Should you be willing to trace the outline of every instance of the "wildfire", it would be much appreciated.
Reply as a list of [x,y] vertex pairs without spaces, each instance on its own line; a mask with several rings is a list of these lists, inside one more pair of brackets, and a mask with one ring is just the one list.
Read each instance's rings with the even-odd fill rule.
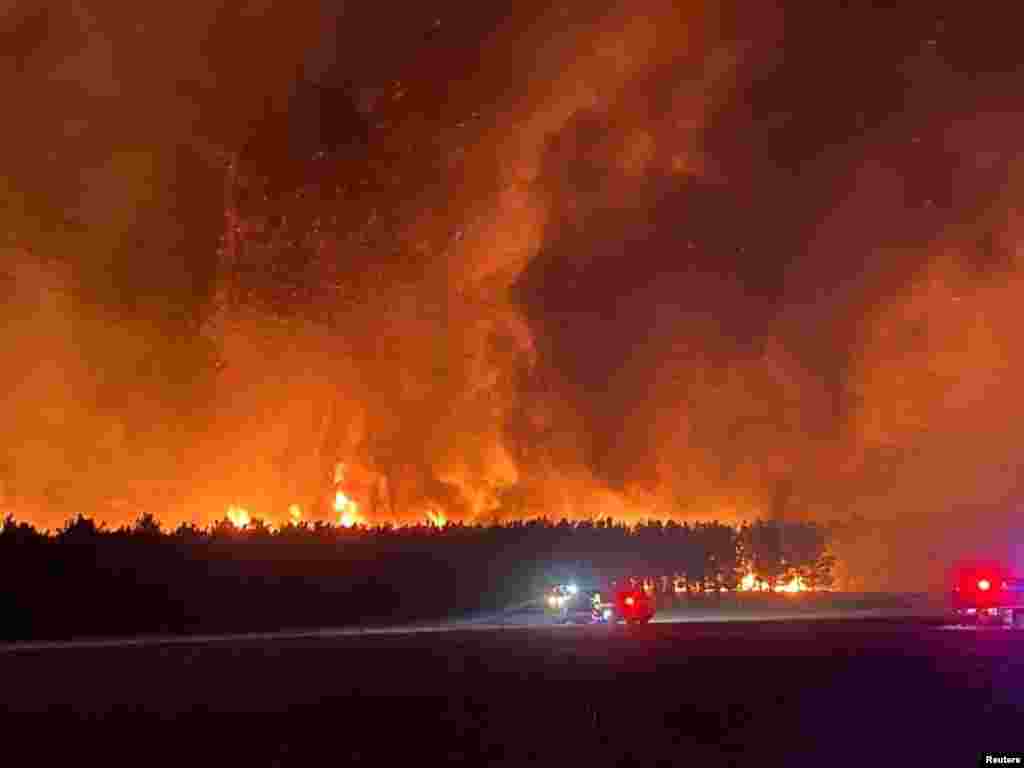
[[[360,515],[358,504],[350,498],[339,488],[336,492],[334,506],[335,511],[339,514],[338,524],[343,527],[352,527],[358,525],[366,525],[366,520]],[[335,465],[334,479],[335,487],[344,483],[347,472],[347,466],[340,462]]]
[[444,527],[448,522],[446,517],[443,512],[439,510],[437,511],[428,510],[426,513],[429,523],[439,528]]
[[753,572],[749,572],[743,576],[738,587],[738,591],[761,591],[762,584],[760,586],[757,579]]
[[234,505],[230,505],[227,511],[227,516],[230,521],[235,527],[240,529],[246,527],[250,522],[250,516],[247,510],[243,508]]
[[810,591],[802,578],[798,575],[794,575],[790,580],[781,584],[777,584],[775,588],[776,592],[794,593]]
[[301,521],[302,515],[301,508],[296,504],[292,504],[289,508],[289,513],[292,524],[297,524]]
[[356,525],[365,525],[366,521],[359,513],[357,504],[346,496],[342,491],[337,491],[334,505],[335,511],[339,513],[339,525],[346,527],[352,527]]
[[759,578],[752,571],[743,576],[736,591],[772,591],[778,593],[798,593],[812,591],[799,574],[795,574],[787,580],[778,582],[771,588],[767,582]]

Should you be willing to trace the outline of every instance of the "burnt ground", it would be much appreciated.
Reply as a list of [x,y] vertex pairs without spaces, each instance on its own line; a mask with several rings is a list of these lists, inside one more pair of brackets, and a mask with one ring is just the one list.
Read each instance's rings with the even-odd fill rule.
[[985,751],[1024,750],[1024,631],[953,631],[919,620],[805,620],[661,623],[640,627],[477,627],[444,632],[310,638],[232,639],[148,646],[8,651],[0,654],[0,695],[7,711],[0,724],[3,755],[21,755],[9,765],[91,764],[292,766],[313,764],[476,765],[572,764],[607,765],[976,765]]

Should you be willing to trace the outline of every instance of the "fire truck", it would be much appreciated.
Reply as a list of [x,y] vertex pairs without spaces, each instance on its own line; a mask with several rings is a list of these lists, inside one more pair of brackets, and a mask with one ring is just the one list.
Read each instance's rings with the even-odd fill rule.
[[1024,578],[1015,577],[1004,568],[995,564],[967,564],[956,569],[953,579],[951,600],[953,620],[956,625],[993,626],[1005,626],[1024,630]]
[[637,580],[631,579],[619,585],[613,585],[612,617],[617,621],[622,621],[629,625],[639,625],[649,623],[655,614],[656,608],[653,591],[646,588]]
[[557,623],[617,624],[638,625],[647,623],[655,616],[656,608],[653,595],[636,580],[631,579],[620,583],[612,583],[607,589],[593,588],[581,588],[574,583],[554,585],[546,596],[545,603],[548,613]]

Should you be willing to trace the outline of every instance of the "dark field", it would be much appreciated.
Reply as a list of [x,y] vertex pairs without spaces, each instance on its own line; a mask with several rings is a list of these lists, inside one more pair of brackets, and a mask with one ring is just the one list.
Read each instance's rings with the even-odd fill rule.
[[853,620],[808,619],[787,621],[659,623],[637,629],[597,627],[466,628],[446,632],[295,639],[246,639],[140,647],[34,650],[0,653],[5,754],[27,754],[33,764],[71,765],[102,758],[102,764],[163,765],[453,764],[492,765],[552,764],[569,765],[975,765],[984,751],[1024,749],[1024,632],[946,630],[927,620],[867,619]]

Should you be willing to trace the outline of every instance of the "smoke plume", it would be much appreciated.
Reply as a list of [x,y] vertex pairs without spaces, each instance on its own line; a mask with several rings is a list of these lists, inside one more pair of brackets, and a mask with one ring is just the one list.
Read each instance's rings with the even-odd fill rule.
[[423,521],[428,510],[475,521],[536,516],[745,520],[769,516],[834,522],[849,568],[867,586],[929,583],[952,558],[1005,547],[1020,489],[1014,436],[1022,416],[1018,343],[1021,113],[1008,23],[953,7],[919,12],[662,2],[462,4],[338,6],[316,2],[224,2],[166,11],[79,0],[66,5],[14,2],[0,22],[1,84],[16,110],[6,119],[1,185],[4,391],[0,505],[49,528],[82,511],[120,525],[149,510],[169,524],[217,520],[232,505],[272,521],[331,519],[338,484],[371,521]]

